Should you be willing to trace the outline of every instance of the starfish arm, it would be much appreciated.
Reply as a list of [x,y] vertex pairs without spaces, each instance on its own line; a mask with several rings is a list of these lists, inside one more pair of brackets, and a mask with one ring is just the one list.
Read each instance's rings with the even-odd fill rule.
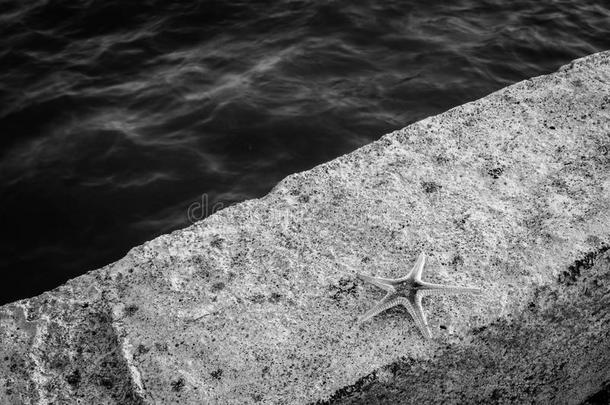
[[403,279],[411,279],[416,281],[420,281],[421,279],[422,274],[424,265],[426,260],[426,256],[424,252],[421,252],[414,266],[407,276]]
[[399,304],[399,300],[393,293],[389,293],[372,308],[364,314],[359,318],[359,322],[362,323],[370,319],[380,313],[390,308]]
[[405,298],[400,298],[400,302],[407,310],[415,322],[417,326],[422,334],[426,339],[431,339],[432,337],[431,333],[428,327],[427,322],[421,303],[421,297],[417,294],[412,300]]
[[418,290],[418,295],[421,294],[422,296],[435,295],[441,295],[456,294],[469,293],[478,295],[482,294],[482,290],[478,288],[455,286],[450,286],[430,283],[422,282]]
[[388,292],[395,292],[395,288],[391,285],[395,280],[383,278],[368,276],[360,274],[356,274],[360,279],[364,281],[374,285]]

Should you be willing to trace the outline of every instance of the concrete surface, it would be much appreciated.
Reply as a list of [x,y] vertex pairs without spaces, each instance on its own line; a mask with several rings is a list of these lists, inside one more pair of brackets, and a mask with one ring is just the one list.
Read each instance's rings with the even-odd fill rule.
[[[124,259],[75,279],[48,293],[0,307],[0,403],[192,404],[211,403],[381,403],[496,402],[581,403],[610,382],[610,78],[610,51],[574,61],[554,74],[533,78],[387,135],[376,142],[306,172],[287,177],[265,197],[229,207],[188,228],[158,238],[131,250]],[[357,280],[355,272],[386,277],[404,276],[422,249],[429,255],[423,278],[427,281],[484,288],[483,296],[426,297],[423,304],[434,339],[425,342],[405,310],[393,309],[360,326],[355,320],[381,297],[382,292]]]

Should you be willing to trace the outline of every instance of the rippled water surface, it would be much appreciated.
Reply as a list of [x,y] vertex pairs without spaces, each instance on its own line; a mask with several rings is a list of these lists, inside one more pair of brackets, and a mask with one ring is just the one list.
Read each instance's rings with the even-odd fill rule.
[[519,80],[552,71],[572,59],[610,48],[610,13],[607,0],[562,1],[361,1],[244,1],[0,0],[0,214],[3,236],[0,252],[0,302],[37,294],[79,274],[121,258],[128,249],[162,233],[188,225],[187,207],[197,201],[226,204],[265,195],[281,178],[356,149],[390,131],[484,95]]

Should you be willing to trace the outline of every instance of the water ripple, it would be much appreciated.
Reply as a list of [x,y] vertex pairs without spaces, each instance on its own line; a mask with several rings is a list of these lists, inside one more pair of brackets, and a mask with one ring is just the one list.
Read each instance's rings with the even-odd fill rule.
[[2,224],[7,235],[0,253],[0,270],[7,281],[0,297],[4,302],[48,289],[70,277],[120,258],[128,249],[160,233],[188,225],[187,207],[205,194],[210,205],[263,196],[284,176],[346,153],[396,128],[487,94],[510,83],[551,71],[572,59],[610,47],[610,12],[606,1],[530,0],[385,1],[372,2],[288,0],[280,1],[144,1],[135,3],[112,0],[7,0],[0,3],[0,172]]

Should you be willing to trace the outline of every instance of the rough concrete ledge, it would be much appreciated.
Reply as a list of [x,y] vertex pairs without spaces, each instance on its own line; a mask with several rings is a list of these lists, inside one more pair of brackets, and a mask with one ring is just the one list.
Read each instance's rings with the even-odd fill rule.
[[[523,81],[486,97],[406,127],[352,153],[281,181],[268,196],[230,207],[190,227],[156,239],[132,250],[123,260],[77,278],[49,293],[0,307],[0,403],[151,403],[439,403],[490,402],[580,403],[610,382],[610,77],[610,51],[574,61],[553,74]],[[423,302],[434,339],[424,341],[405,311],[394,308],[361,325],[355,319],[380,299],[381,292],[359,282],[354,273],[392,277],[404,275],[422,249],[430,255],[423,280],[484,288],[483,296],[430,297]]]

